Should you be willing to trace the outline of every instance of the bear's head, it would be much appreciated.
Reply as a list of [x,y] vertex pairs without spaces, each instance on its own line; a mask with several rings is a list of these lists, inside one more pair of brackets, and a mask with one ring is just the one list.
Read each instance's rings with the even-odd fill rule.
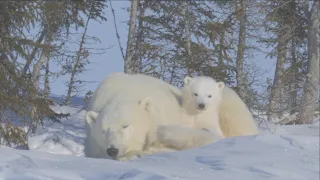
[[219,103],[221,102],[222,96],[222,91],[225,86],[226,85],[222,82],[216,82],[213,78],[205,76],[200,76],[193,78],[186,76],[184,80],[184,86],[182,89],[182,95],[183,93],[182,99],[184,106],[188,106],[186,107],[193,112],[197,113],[205,110],[211,108],[217,108]]
[[99,146],[100,151],[103,151],[104,157],[116,160],[124,159],[128,156],[136,155],[135,153],[142,152],[146,144],[146,138],[148,133],[150,129],[151,119],[153,115],[153,108],[152,104],[151,99],[147,97],[142,100],[138,101],[130,99],[119,101],[113,100],[108,102],[102,110],[98,113],[91,111],[87,112],[86,117],[87,124],[91,124],[95,132],[93,132],[96,140],[100,147]]

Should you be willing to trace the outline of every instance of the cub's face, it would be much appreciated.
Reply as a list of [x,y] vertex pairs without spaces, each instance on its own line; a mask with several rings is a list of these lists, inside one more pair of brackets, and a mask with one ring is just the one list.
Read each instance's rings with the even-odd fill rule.
[[216,106],[220,103],[221,99],[221,94],[222,90],[224,87],[224,83],[222,82],[217,82],[213,79],[209,77],[198,77],[191,79],[188,83],[188,80],[186,85],[184,86],[188,86],[189,90],[189,92],[188,90],[190,100],[194,106],[194,108],[200,111]]

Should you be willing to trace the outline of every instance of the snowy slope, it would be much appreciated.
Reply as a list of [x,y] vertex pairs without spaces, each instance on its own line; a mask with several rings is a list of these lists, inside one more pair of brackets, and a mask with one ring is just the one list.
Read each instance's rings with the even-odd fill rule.
[[267,123],[261,127],[262,134],[257,136],[238,137],[225,139],[208,146],[177,152],[165,153],[147,156],[131,161],[123,162],[101,159],[83,158],[83,143],[85,135],[83,118],[85,111],[76,112],[80,109],[68,107],[54,107],[57,112],[69,112],[73,116],[64,120],[62,124],[55,124],[47,121],[44,129],[38,128],[37,134],[29,137],[30,150],[17,150],[2,146],[0,148],[0,179],[25,180],[81,180],[86,179],[90,180],[121,179],[154,180],[172,179],[195,180],[261,180],[265,179],[280,180],[319,180],[319,124],[298,126],[276,126]]

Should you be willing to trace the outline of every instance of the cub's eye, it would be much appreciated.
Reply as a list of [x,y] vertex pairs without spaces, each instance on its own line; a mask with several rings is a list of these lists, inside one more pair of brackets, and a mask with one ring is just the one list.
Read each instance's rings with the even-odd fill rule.
[[213,95],[208,95],[209,98],[213,97],[211,96]]
[[128,127],[130,125],[123,125],[122,128],[124,129]]
[[196,93],[194,93],[194,96],[198,96],[198,94]]

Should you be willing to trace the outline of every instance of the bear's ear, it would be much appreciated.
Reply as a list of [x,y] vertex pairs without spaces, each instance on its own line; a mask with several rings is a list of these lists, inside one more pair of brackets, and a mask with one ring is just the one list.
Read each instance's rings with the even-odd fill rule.
[[187,76],[184,78],[184,85],[185,85],[189,84],[192,79],[191,77]]
[[88,111],[85,116],[86,121],[88,124],[95,123],[96,123],[96,120],[98,116],[98,113],[94,111]]
[[146,111],[151,112],[153,111],[153,109],[152,105],[153,107],[152,100],[150,97],[146,97],[145,99],[139,101],[140,106],[146,110]]
[[225,87],[225,83],[221,81],[222,82],[217,82],[217,87],[221,90]]

